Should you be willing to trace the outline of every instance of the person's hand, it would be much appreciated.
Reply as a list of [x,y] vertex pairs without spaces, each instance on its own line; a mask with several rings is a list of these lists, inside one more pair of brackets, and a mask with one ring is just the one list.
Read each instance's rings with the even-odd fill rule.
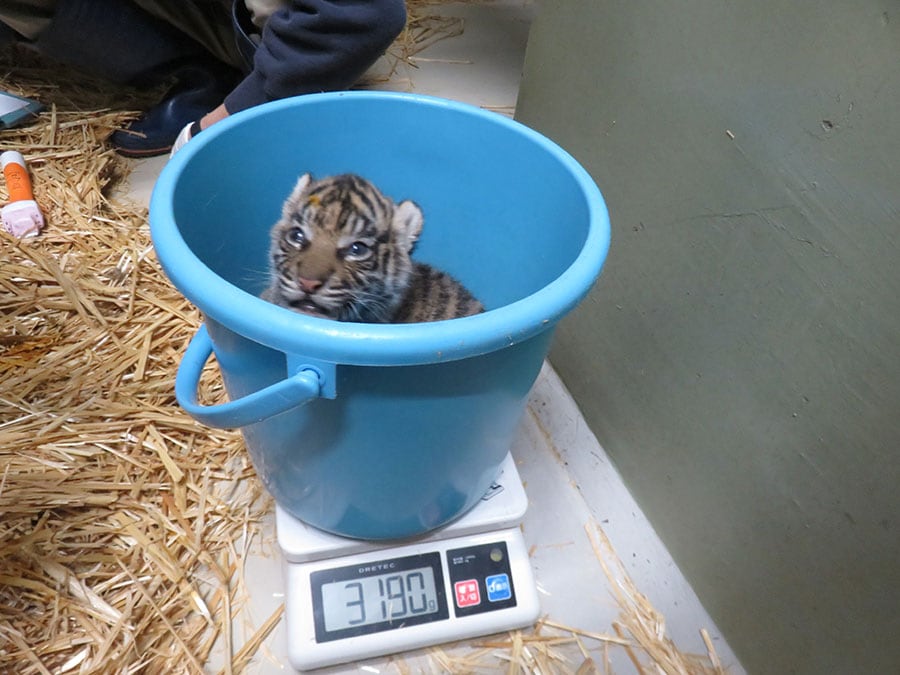
[[186,145],[190,139],[197,135],[200,131],[229,116],[228,112],[223,103],[199,120],[186,125],[177,136],[170,152],[170,157]]
[[223,103],[207,114],[199,121],[200,129],[205,129],[215,123],[224,119],[230,115]]

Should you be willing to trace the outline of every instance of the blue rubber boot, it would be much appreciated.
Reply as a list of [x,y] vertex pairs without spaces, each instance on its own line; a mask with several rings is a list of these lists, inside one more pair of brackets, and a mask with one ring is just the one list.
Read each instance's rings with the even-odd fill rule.
[[180,131],[187,125],[198,120],[211,110],[221,104],[226,96],[237,83],[240,76],[238,72],[225,65],[210,59],[200,61],[194,60],[183,63],[173,70],[169,77],[176,82],[159,103],[148,110],[139,118],[124,128],[113,132],[108,140],[120,155],[134,158],[149,157],[168,153]]

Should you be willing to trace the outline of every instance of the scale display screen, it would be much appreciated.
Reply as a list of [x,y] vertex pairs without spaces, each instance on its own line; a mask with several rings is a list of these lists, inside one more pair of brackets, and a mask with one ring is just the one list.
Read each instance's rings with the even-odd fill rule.
[[448,618],[448,608],[444,588],[440,553],[430,553],[389,559],[312,572],[310,579],[314,601],[314,617],[316,641],[323,642],[441,620]]

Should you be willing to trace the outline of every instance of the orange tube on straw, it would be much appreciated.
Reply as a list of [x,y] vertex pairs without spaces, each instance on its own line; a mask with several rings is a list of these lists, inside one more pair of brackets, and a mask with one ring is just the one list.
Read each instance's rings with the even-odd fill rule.
[[16,236],[24,237],[37,235],[44,225],[44,218],[37,204],[34,199],[30,177],[22,154],[16,151],[7,151],[0,154],[0,163],[6,182],[9,198],[9,203],[0,209],[0,219],[5,230]]

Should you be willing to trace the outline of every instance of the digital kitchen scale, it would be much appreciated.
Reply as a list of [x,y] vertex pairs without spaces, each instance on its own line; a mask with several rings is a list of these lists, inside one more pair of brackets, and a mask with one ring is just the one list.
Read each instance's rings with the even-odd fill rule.
[[499,476],[478,505],[453,523],[414,539],[397,542],[367,541],[343,538],[312,528],[276,507],[277,538],[285,561],[285,614],[289,660],[294,669],[309,670],[529,626],[537,620],[540,609],[529,558],[519,526],[527,508],[527,499],[512,457],[507,455]]

